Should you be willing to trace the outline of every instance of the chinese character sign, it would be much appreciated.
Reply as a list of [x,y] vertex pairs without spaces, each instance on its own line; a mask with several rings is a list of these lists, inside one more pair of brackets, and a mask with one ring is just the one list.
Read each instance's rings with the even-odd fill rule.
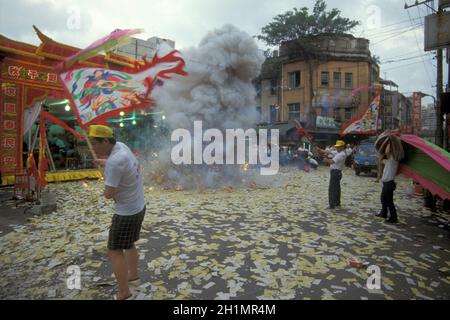
[[15,149],[16,145],[16,138],[13,136],[5,136],[3,139],[3,147],[6,149]]
[[4,105],[4,112],[7,113],[12,114],[16,114],[16,105],[15,103],[11,103],[5,102]]
[[421,129],[421,95],[418,93],[413,93],[413,132],[414,134],[418,134]]
[[[19,145],[20,134],[21,112],[20,106],[21,100],[21,86],[15,83],[11,83],[4,81],[1,86],[0,105],[0,168],[4,173],[12,172],[20,162],[16,159],[20,159],[22,144]],[[17,71],[14,69],[10,69],[11,74]]]
[[18,77],[20,76],[21,68],[23,67],[13,66],[9,66],[8,69],[8,74],[12,77]]
[[14,131],[16,128],[16,121],[12,120],[4,120],[3,123],[3,129],[6,131]]
[[5,90],[5,95],[8,97],[16,97],[16,88],[11,86],[8,86]]
[[3,76],[6,78],[24,80],[39,82],[43,83],[56,84],[58,79],[56,73],[48,72],[46,70],[38,69],[34,67],[29,67],[25,65],[21,66],[15,65],[8,65],[3,68]]

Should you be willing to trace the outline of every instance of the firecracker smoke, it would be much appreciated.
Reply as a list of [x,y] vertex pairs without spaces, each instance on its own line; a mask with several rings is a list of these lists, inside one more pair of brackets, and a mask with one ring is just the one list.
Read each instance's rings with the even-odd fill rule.
[[[244,129],[255,128],[259,118],[255,103],[256,91],[251,81],[260,74],[264,56],[251,36],[231,25],[226,25],[221,28],[208,33],[197,47],[180,50],[186,62],[187,77],[177,77],[165,82],[162,88],[155,89],[153,96],[157,106],[154,111],[162,111],[165,115],[165,120],[170,132],[176,129],[183,128],[192,132],[194,121],[202,121],[203,130],[214,128],[224,131],[228,129]],[[183,188],[203,186],[208,187],[242,184],[242,173],[247,170],[249,166],[235,165],[220,165],[216,166],[198,165],[176,166],[171,163],[170,154],[170,141],[158,151],[158,161],[150,164],[148,169],[152,174],[152,178],[162,184],[169,184]],[[230,152],[230,145],[224,145],[224,153]],[[193,139],[203,139],[197,136]]]

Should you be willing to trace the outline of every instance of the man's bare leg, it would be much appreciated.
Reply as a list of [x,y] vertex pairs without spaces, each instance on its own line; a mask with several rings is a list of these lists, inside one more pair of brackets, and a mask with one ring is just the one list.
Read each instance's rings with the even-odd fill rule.
[[126,260],[128,267],[128,280],[135,280],[139,278],[138,271],[138,253],[136,248],[134,244],[133,243],[133,247],[129,249],[125,250],[125,254]]
[[118,286],[117,300],[125,299],[131,295],[128,285],[128,271],[127,262],[123,250],[109,250],[109,256],[112,263],[112,267]]

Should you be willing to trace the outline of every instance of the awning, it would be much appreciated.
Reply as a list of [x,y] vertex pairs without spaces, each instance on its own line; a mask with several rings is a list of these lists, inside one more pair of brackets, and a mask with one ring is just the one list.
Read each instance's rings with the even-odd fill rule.
[[256,129],[259,134],[259,130],[263,129],[267,129],[270,133],[270,130],[274,129],[278,129],[280,137],[282,136],[286,136],[290,130],[297,130],[297,126],[295,124],[289,123],[269,123],[267,124],[258,124],[256,128]]

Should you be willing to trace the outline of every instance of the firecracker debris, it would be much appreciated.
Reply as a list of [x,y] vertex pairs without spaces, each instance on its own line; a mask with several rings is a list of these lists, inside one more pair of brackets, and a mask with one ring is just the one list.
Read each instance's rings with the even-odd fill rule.
[[[272,187],[255,185],[201,190],[162,190],[154,186],[145,186],[147,211],[138,243],[141,282],[131,288],[135,299],[349,299],[450,299],[450,245],[448,225],[448,216],[436,214],[423,207],[423,198],[411,193],[411,181],[399,177],[395,198],[400,221],[394,226],[373,215],[379,212],[381,187],[373,177],[357,176],[349,169],[344,170],[342,185],[342,208],[333,210],[326,209],[329,172],[325,167],[309,173],[293,169],[284,169],[290,181]],[[0,299],[110,299],[116,290],[115,283],[107,256],[106,241],[114,204],[103,197],[103,181],[92,180],[49,184],[48,189],[57,196],[57,210],[50,214],[31,217],[0,230]],[[370,274],[367,269],[375,265],[381,270],[380,289],[369,289],[367,285]],[[75,265],[81,269],[80,289],[68,289],[68,280],[72,275],[67,268]]]

